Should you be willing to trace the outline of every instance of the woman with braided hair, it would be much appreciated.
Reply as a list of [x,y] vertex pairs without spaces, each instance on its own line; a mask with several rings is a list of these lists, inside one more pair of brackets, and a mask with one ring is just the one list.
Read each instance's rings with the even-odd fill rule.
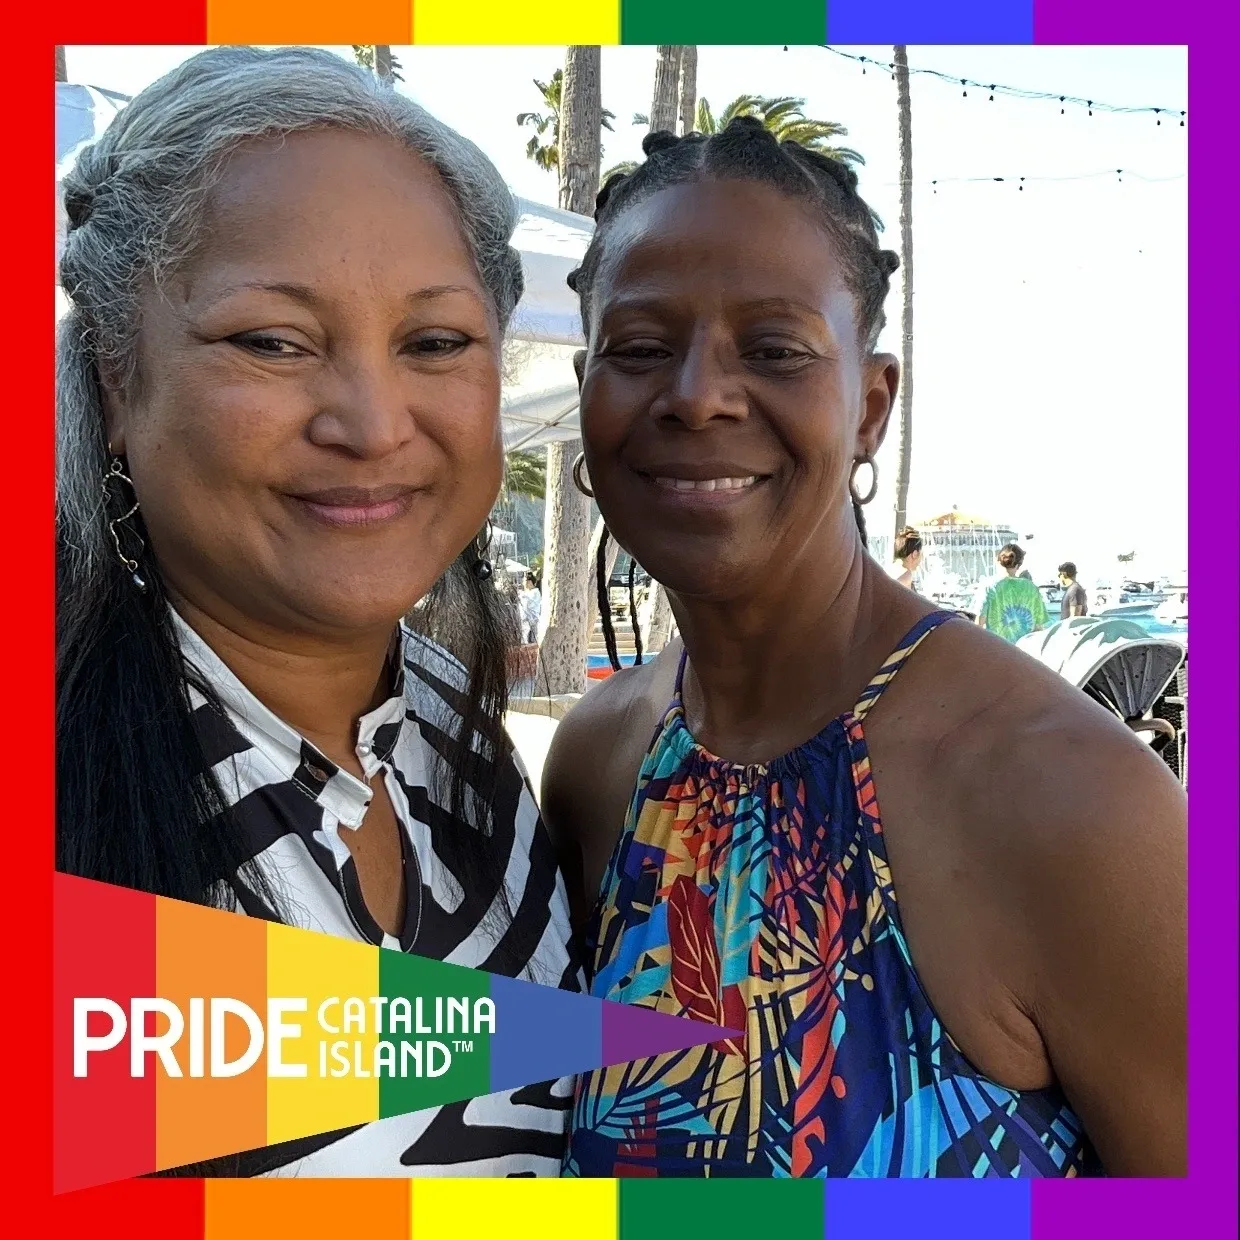
[[935,609],[869,558],[862,519],[898,382],[896,359],[875,351],[895,256],[883,250],[852,170],[739,119],[716,136],[652,134],[636,172],[610,179],[598,198],[594,239],[571,283],[579,294],[588,347],[578,357],[585,470],[611,534],[668,592],[681,638],[651,663],[618,673],[589,693],[561,724],[544,773],[544,814],[564,858],[577,917],[589,923],[593,994],[714,1023],[727,1030],[714,1044],[590,1073],[579,1084],[566,1174],[582,1176],[965,1176],[1184,1175],[1185,1164],[1185,807],[1179,785],[1140,742],[1089,699],[990,634]]

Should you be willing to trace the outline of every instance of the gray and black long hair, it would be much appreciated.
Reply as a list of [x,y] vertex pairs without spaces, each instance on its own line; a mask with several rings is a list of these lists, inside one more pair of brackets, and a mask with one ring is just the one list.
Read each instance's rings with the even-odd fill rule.
[[[57,868],[75,874],[202,904],[228,901],[246,851],[192,726],[186,674],[157,566],[147,550],[139,512],[127,526],[139,536],[124,553],[137,558],[146,590],[137,589],[111,541],[108,525],[134,502],[133,494],[102,486],[109,459],[104,419],[103,386],[130,391],[144,380],[137,363],[141,294],[164,282],[193,256],[202,236],[205,206],[227,158],[242,142],[328,128],[391,136],[434,166],[459,210],[461,228],[504,332],[523,289],[520,259],[510,243],[517,217],[514,201],[494,167],[476,147],[358,67],[321,50],[230,47],[202,52],[141,93],[79,157],[64,185],[69,231],[59,270],[70,304],[57,336]],[[476,543],[462,553],[417,613],[416,622],[460,658],[469,675],[452,735],[444,792],[455,815],[482,829],[452,833],[445,846],[461,853],[451,861],[465,883],[501,864],[487,844],[489,807],[507,746],[502,720],[507,690],[503,628],[495,591],[474,570],[480,553]],[[209,686],[197,686],[218,709]]]

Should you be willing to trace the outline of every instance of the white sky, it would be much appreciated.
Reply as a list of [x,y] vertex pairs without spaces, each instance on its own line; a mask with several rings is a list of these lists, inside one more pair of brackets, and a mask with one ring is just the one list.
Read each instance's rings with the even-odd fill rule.
[[[1187,564],[1187,130],[1172,121],[1059,108],[1058,103],[1003,98],[914,75],[912,82],[914,166],[915,392],[910,516],[929,516],[955,505],[1034,535],[1029,563],[1037,577],[1066,557],[1077,561],[1086,580],[1115,573],[1115,554],[1138,549],[1135,570],[1173,573]],[[884,243],[898,249],[898,160],[895,85],[887,75],[813,47],[699,48],[698,87],[717,112],[738,93],[803,95],[807,114],[847,125],[846,143],[865,154],[861,191],[888,224]],[[527,161],[515,114],[543,106],[531,79],[546,80],[563,61],[563,47],[396,48],[408,93],[487,152],[518,195],[554,204],[556,180]],[[1185,49],[1025,47],[911,47],[909,63],[969,78],[1134,106],[1187,107],[1187,57]],[[604,165],[639,155],[644,129],[629,124],[634,111],[649,112],[655,53],[652,47],[607,47],[602,50],[603,102],[618,118],[605,144]],[[152,47],[68,47],[69,80],[133,94],[200,48]],[[881,479],[870,527],[889,525],[898,434],[891,433],[880,457]],[[890,326],[879,346],[898,353],[899,284],[889,299]],[[1084,179],[957,183],[950,179],[997,176]],[[889,46],[847,49],[889,61]]]

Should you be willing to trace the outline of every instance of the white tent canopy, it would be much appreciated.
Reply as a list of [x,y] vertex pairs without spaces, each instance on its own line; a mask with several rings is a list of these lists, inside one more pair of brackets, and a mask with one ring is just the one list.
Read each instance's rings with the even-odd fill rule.
[[[526,291],[515,313],[505,354],[505,379],[502,401],[505,448],[536,447],[554,440],[578,437],[577,383],[571,365],[573,353],[583,344],[576,297],[567,286],[566,276],[581,261],[595,225],[591,219],[518,198],[519,221],[512,241],[521,254]],[[58,82],[56,89],[57,256],[63,249],[66,224],[60,183],[82,147],[95,139],[128,99],[123,95],[93,87]],[[63,313],[66,302],[57,289],[57,314]]]

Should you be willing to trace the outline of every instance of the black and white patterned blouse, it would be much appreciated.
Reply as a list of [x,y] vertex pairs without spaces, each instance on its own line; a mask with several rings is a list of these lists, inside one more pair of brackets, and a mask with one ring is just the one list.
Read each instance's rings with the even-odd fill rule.
[[[383,932],[365,908],[353,860],[341,833],[360,826],[372,794],[368,785],[337,766],[258,701],[192,629],[174,617],[185,657],[227,709],[227,720],[190,683],[194,722],[214,772],[240,823],[251,855],[283,907],[281,920],[307,929],[575,990],[582,988],[572,951],[565,889],[525,773],[516,758],[505,762],[494,803],[492,845],[506,861],[503,892],[460,883],[443,859],[446,834],[477,829],[451,814],[438,790],[444,768],[445,726],[460,706],[466,671],[450,654],[422,637],[403,631],[403,663],[392,697],[360,720],[356,753],[369,779],[382,778],[402,831],[406,908],[400,939]],[[371,1177],[559,1175],[574,1081],[566,1078],[250,1152],[222,1174]],[[236,911],[272,919],[273,914],[241,880],[227,894]]]

